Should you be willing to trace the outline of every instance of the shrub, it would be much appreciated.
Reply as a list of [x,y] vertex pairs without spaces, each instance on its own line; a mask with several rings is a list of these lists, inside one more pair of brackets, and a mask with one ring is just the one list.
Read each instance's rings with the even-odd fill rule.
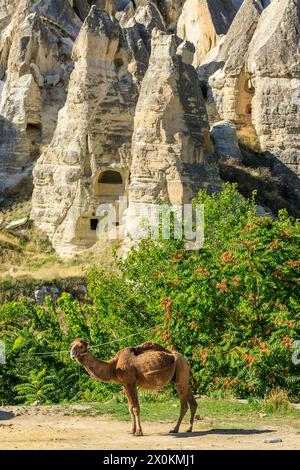
[[[47,402],[106,399],[120,389],[116,385],[99,383],[89,378],[82,367],[70,360],[68,354],[70,341],[79,336],[96,346],[95,353],[104,359],[111,357],[122,347],[153,339],[184,354],[190,360],[193,386],[198,393],[231,394],[241,397],[264,397],[277,387],[296,401],[300,395],[299,367],[292,363],[293,341],[300,337],[299,282],[299,221],[292,220],[283,209],[276,218],[256,216],[255,201],[242,198],[234,185],[226,184],[221,193],[211,195],[202,190],[196,202],[205,205],[205,245],[199,250],[187,251],[180,240],[141,241],[139,250],[132,250],[126,260],[118,260],[119,273],[110,275],[95,266],[87,275],[89,295],[84,305],[64,293],[55,305],[49,298],[44,306],[38,306],[26,299],[16,302],[4,302],[0,309],[0,338],[6,342],[8,353],[7,364],[0,368],[0,389],[2,401]],[[274,391],[270,399],[274,403]]]

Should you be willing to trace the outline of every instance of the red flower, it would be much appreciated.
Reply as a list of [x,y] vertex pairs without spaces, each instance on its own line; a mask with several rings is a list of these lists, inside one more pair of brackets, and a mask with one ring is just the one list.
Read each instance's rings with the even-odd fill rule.
[[169,333],[163,333],[161,336],[162,341],[164,342],[168,342],[171,338],[171,334]]
[[184,255],[179,253],[173,253],[172,255],[172,259],[175,260],[180,260],[184,259]]
[[276,249],[274,248],[279,248],[281,249],[282,247],[277,238],[276,240],[275,240],[269,244],[269,248],[272,250]]
[[295,267],[293,266],[298,266],[300,265],[300,261],[296,260],[292,260],[285,262],[289,265]]
[[221,282],[216,285],[216,288],[219,289],[223,292],[227,292],[228,290],[228,285],[226,280],[222,280]]
[[292,341],[289,337],[285,337],[283,341],[283,345],[286,346],[284,347],[290,350],[292,347]]
[[189,327],[191,330],[195,330],[197,328],[197,324],[195,322],[191,322],[189,323]]
[[248,362],[251,367],[256,361],[255,357],[249,354],[244,354],[244,358],[246,362]]
[[256,228],[257,226],[254,224],[246,224],[245,227],[246,231],[250,231]]
[[253,242],[249,241],[244,241],[246,242],[241,242],[242,245],[251,247],[254,246]]
[[279,303],[278,308],[280,311],[285,311],[286,309],[286,307],[284,305],[280,304]]
[[237,277],[232,277],[231,280],[234,286],[238,287],[241,283],[241,280]]
[[198,276],[204,275],[205,276],[209,276],[210,274],[210,272],[207,268],[202,266],[195,270],[195,275]]
[[228,264],[233,262],[234,260],[234,256],[232,252],[228,251],[226,252],[224,252],[221,256],[221,258],[222,262]]
[[169,311],[171,307],[173,302],[171,298],[169,297],[164,298],[161,302],[161,303],[165,308],[168,312]]

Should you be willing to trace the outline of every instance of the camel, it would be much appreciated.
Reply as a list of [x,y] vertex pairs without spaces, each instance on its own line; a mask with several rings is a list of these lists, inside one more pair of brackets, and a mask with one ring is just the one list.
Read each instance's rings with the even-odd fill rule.
[[108,382],[112,381],[121,385],[127,397],[129,410],[132,420],[132,434],[135,436],[143,436],[140,418],[140,409],[137,390],[137,387],[150,390],[157,390],[174,381],[180,400],[180,414],[176,426],[169,433],[178,433],[182,421],[189,407],[191,412],[190,425],[187,432],[192,432],[197,404],[189,385],[190,367],[188,362],[184,356],[177,352],[173,352],[154,342],[146,342],[135,347],[128,347],[119,351],[116,356],[108,361],[103,361],[98,359],[91,354],[86,343],[83,339],[79,338],[73,341],[71,345],[71,358],[82,364],[90,376],[100,381]]

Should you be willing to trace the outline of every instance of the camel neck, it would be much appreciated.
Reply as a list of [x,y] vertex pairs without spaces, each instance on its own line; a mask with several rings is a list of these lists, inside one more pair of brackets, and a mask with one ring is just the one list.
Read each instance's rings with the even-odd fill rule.
[[93,356],[88,350],[87,352],[77,359],[84,366],[86,370],[92,378],[95,378],[102,381],[109,381],[114,380],[115,372],[112,361],[106,362],[107,361],[102,361]]

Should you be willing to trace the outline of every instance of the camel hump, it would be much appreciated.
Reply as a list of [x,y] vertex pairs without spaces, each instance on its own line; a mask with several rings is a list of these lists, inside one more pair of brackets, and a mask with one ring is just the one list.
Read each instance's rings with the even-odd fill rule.
[[159,351],[164,352],[170,354],[172,354],[172,352],[159,344],[160,343],[152,342],[145,342],[137,346],[131,348],[131,351],[135,354],[133,355],[137,356],[144,353],[148,351]]

